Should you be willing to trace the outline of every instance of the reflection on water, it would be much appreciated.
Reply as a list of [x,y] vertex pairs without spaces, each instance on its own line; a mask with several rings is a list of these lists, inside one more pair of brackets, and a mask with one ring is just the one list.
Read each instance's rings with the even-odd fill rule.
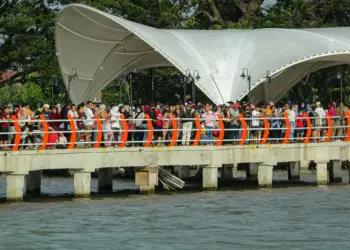
[[[0,205],[0,249],[153,249],[165,250],[170,249],[327,249],[348,249],[350,242],[348,235],[350,227],[350,201],[349,197],[350,185],[334,186],[281,188],[254,190],[181,193],[164,194],[149,196],[129,195],[125,197],[118,197],[66,200],[52,199],[33,202],[15,203],[10,204],[6,203]],[[43,192],[58,194],[73,193],[73,179],[51,178],[43,178]],[[114,188],[135,188],[132,180],[126,181],[115,180]],[[97,179],[92,179],[92,191],[97,191]],[[273,178],[286,178],[286,173],[276,173]],[[0,182],[1,193],[6,192],[3,178]],[[314,180],[314,175],[305,177]]]

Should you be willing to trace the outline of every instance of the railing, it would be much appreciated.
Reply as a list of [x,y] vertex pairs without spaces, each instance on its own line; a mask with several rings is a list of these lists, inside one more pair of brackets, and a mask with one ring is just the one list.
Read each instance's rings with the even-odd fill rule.
[[[286,113],[281,117],[275,117],[245,118],[241,113],[237,119],[238,125],[232,124],[226,125],[233,120],[222,118],[218,113],[215,119],[204,119],[197,116],[193,119],[182,119],[176,118],[172,115],[164,121],[170,125],[161,128],[146,114],[144,119],[136,119],[126,120],[122,114],[117,122],[121,129],[112,129],[110,120],[97,118],[90,120],[94,125],[92,129],[78,129],[77,123],[86,123],[86,120],[75,120],[68,114],[68,119],[56,120],[46,120],[42,114],[39,120],[19,120],[13,115],[10,121],[0,121],[0,126],[10,122],[10,132],[0,132],[0,136],[6,134],[9,138],[8,142],[0,140],[0,150],[13,150],[32,149],[43,150],[56,148],[70,150],[80,146],[97,148],[102,147],[112,147],[141,146],[145,147],[158,146],[167,146],[171,147],[179,145],[211,145],[220,146],[224,144],[238,145],[255,144],[280,143],[284,144],[293,143],[307,143],[312,142],[325,143],[336,140],[350,141],[350,112],[346,112],[344,117],[332,117],[327,113],[325,118],[313,118],[304,113],[302,118],[298,117],[293,121],[289,120]],[[62,133],[68,137],[67,143],[49,142],[51,134],[57,134]],[[52,131],[51,124],[69,124],[70,130]],[[295,127],[295,122],[301,119],[305,125],[301,127]],[[142,123],[143,128],[134,129],[130,124]],[[92,134],[93,141],[86,141],[86,135]],[[36,128],[29,131],[22,130],[27,126]],[[192,124],[187,127],[186,123]],[[212,127],[206,126],[210,123]]]

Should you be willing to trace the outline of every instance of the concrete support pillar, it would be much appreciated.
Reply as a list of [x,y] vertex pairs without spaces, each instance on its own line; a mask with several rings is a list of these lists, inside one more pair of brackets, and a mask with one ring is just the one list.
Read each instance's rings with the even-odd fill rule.
[[273,166],[269,164],[265,163],[260,163],[258,169],[258,181],[259,187],[262,187],[267,188],[272,187],[273,170]]
[[290,162],[288,168],[288,180],[293,181],[300,181],[300,162],[298,161],[296,162]]
[[80,198],[90,197],[91,187],[91,172],[86,172],[83,171],[79,172],[75,172],[74,175],[74,193],[75,197]]
[[249,163],[249,167],[248,165],[246,171],[247,177],[247,179],[250,180],[257,180],[258,178],[258,163]]
[[99,192],[112,192],[113,190],[113,168],[100,168],[102,169],[98,169],[98,188]]
[[301,160],[300,163],[300,168],[303,169],[308,169],[309,167],[309,161],[305,160]]
[[190,166],[174,166],[174,175],[181,179],[185,179],[190,178],[190,170],[191,170]]
[[24,190],[25,176],[24,174],[11,174],[6,176],[7,188],[7,201],[22,201],[23,199]]
[[223,164],[221,170],[221,181],[232,181],[233,179],[233,164]]
[[153,167],[140,168],[136,170],[135,179],[135,184],[140,186],[140,194],[151,194],[155,193],[155,186],[158,186],[158,167],[156,166],[151,166]]
[[202,186],[203,190],[213,191],[217,190],[218,186],[218,169],[217,167],[205,166],[203,167]]
[[328,171],[327,166],[328,162],[324,161],[325,162],[314,162],[318,165],[316,165],[317,175],[317,184],[320,185],[326,185],[328,182]]
[[41,193],[41,172],[40,170],[38,171],[30,171],[28,175],[26,177],[26,192],[33,195],[34,194],[38,195],[39,194]]
[[329,174],[329,181],[332,183],[342,183],[342,173],[343,175],[342,166],[342,162],[339,160],[332,160],[330,165]]

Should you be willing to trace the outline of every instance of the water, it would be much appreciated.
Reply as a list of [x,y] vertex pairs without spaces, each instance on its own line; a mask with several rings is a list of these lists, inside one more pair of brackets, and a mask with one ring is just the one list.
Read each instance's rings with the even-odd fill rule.
[[[350,242],[348,234],[350,227],[350,201],[349,197],[350,185],[316,187],[312,186],[234,191],[200,192],[143,196],[135,195],[107,197],[99,197],[91,199],[74,199],[42,198],[32,202],[0,204],[0,249],[153,249],[165,250],[172,249],[258,249],[348,249]],[[72,179],[52,178],[43,178],[43,192],[56,192],[55,195],[69,193],[73,190]],[[118,181],[113,184],[116,189],[135,188],[132,181]],[[4,183],[3,178],[0,182],[0,191],[4,193]],[[92,181],[92,191],[96,190],[97,180]],[[313,180],[315,176],[306,177]],[[277,173],[274,177],[279,178]]]

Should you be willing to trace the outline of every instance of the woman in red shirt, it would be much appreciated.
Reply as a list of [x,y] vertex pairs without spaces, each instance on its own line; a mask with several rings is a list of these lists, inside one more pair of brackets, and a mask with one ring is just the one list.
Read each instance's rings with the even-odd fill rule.
[[57,121],[56,123],[55,120],[60,120],[62,119],[60,113],[59,115],[58,108],[56,107],[54,107],[52,112],[49,117],[50,119],[49,125],[57,131],[61,130],[60,129],[60,126],[61,122]]
[[303,140],[305,129],[305,118],[301,110],[300,110],[298,115],[296,117],[296,133],[297,141],[299,141]]
[[[8,144],[9,136],[9,131],[10,113],[9,108],[8,106],[4,106],[1,112],[0,119],[0,145]],[[7,146],[0,146],[0,150],[6,150]]]
[[51,149],[56,148],[57,142],[58,144],[58,139],[59,139],[57,131],[52,127],[50,127],[49,135],[47,144],[46,148],[49,149]]

